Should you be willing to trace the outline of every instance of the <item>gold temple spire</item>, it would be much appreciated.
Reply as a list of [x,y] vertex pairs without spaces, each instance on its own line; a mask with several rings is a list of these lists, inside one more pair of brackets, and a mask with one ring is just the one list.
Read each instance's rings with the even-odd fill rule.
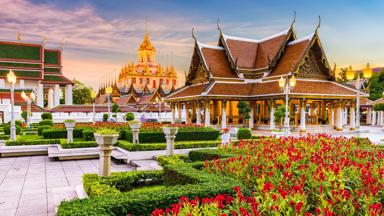
[[21,33],[19,31],[17,34],[17,40],[20,41],[21,41]]

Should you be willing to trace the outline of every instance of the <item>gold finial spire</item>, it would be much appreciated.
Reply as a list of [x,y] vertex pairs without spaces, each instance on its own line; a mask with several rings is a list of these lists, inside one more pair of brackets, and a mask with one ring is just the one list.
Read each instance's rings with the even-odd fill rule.
[[20,41],[21,41],[21,33],[19,31],[17,34],[17,40]]

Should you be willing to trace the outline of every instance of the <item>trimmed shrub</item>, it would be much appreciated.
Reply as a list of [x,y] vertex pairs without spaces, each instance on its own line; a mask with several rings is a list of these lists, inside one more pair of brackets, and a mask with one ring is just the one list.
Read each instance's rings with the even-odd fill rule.
[[43,120],[52,120],[52,114],[48,112],[45,112],[41,114],[42,121]]
[[37,139],[39,140],[22,141],[6,141],[6,146],[13,146],[30,145],[37,145],[54,144],[60,144],[61,141],[58,139]]
[[86,141],[93,141],[95,140],[94,135],[94,131],[91,129],[83,129],[82,134],[83,139]]
[[[19,120],[15,120],[15,125],[17,125],[21,127],[22,127],[23,122]],[[11,125],[11,121],[10,120],[7,124],[7,125]]]
[[11,137],[9,135],[0,134],[0,140],[7,140]]
[[193,162],[197,161],[201,161],[212,160],[220,158],[227,158],[235,155],[229,153],[221,152],[217,149],[202,149],[200,150],[193,150],[188,153],[189,159],[189,160]]
[[61,147],[65,149],[72,148],[85,148],[96,147],[99,145],[94,141],[76,141],[72,143],[61,143]]
[[[119,140],[117,144],[120,147],[128,151],[142,151],[161,150],[165,150],[166,148],[166,143],[153,143],[137,144],[133,144],[129,142],[121,140]],[[175,143],[174,148],[177,149],[198,148],[214,147],[218,147],[216,146],[221,142],[217,141],[197,141],[189,142],[181,141],[183,142]]]
[[109,117],[109,115],[107,114],[103,114],[103,122],[107,122]]
[[[67,138],[67,130],[65,129],[50,129],[48,130],[44,130],[42,133],[43,138],[46,139],[54,139]],[[76,129],[76,127],[73,131],[73,138],[82,138],[82,129]]]
[[125,118],[126,116],[126,121],[131,121],[135,120],[135,115],[131,112],[127,113],[126,112]]
[[28,112],[29,111],[26,110],[22,111],[21,116],[24,120],[26,122],[27,122]]
[[53,128],[53,127],[49,125],[45,125],[41,126],[38,126],[38,130],[37,128],[38,134],[40,136],[42,136],[44,130],[54,129]]
[[[219,135],[219,131],[215,130],[208,130],[206,131],[180,131],[177,133],[175,141],[189,141],[208,140],[215,140],[217,139]],[[139,132],[139,142],[142,143],[166,142],[165,136],[163,132]],[[123,132],[124,133],[123,137],[127,140],[131,142],[132,142],[132,132],[128,130]]]
[[54,125],[53,121],[48,119],[44,120],[43,120],[39,122],[39,126],[48,125],[53,127]]
[[[10,135],[10,130],[11,126],[9,125],[5,125],[3,128],[5,136],[6,135]],[[18,135],[20,135],[22,133],[22,129],[21,126],[20,126],[16,124],[15,123],[16,133]]]
[[237,133],[237,139],[241,140],[242,139],[251,139],[252,135],[251,134],[251,130],[247,128],[240,128]]

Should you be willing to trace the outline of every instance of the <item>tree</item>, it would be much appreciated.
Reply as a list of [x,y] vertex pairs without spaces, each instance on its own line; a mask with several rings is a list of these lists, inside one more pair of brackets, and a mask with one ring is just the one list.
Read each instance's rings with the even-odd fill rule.
[[88,104],[92,103],[92,99],[91,95],[92,89],[91,87],[87,86],[81,82],[77,80],[75,80],[74,83],[75,83],[73,89],[73,103],[76,104]]
[[278,123],[279,125],[280,131],[282,128],[282,123],[285,116],[285,111],[286,107],[283,105],[280,106],[275,110],[274,115],[275,123]]
[[338,78],[337,76],[337,81],[342,82],[344,83],[348,81],[346,77],[346,70],[347,72],[348,68],[341,68],[339,74]]
[[21,114],[21,117],[25,120],[23,121],[27,122],[28,111],[26,110],[24,110]]
[[243,122],[244,126],[246,124],[246,120],[251,118],[250,117],[249,113],[251,110],[251,109],[248,103],[244,101],[239,101],[238,105],[237,103],[238,112],[239,116],[242,116],[244,120]]
[[384,91],[384,70],[379,73],[374,73],[369,83],[369,99],[374,101],[381,98]]
[[112,106],[112,112],[116,113],[115,114],[114,116],[116,119],[117,121],[117,112],[121,112],[121,109],[120,109],[118,104],[117,103],[113,103]]

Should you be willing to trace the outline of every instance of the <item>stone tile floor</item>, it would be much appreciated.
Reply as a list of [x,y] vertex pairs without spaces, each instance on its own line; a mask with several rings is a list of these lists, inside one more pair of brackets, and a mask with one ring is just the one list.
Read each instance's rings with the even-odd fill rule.
[[[40,216],[55,215],[55,209],[62,200],[76,198],[75,187],[82,184],[82,175],[85,173],[98,173],[98,159],[62,161],[56,161],[45,156],[27,156],[25,157],[18,157],[0,158],[0,216],[27,215]],[[133,170],[135,169],[126,164],[113,161],[112,166],[112,172]]]

